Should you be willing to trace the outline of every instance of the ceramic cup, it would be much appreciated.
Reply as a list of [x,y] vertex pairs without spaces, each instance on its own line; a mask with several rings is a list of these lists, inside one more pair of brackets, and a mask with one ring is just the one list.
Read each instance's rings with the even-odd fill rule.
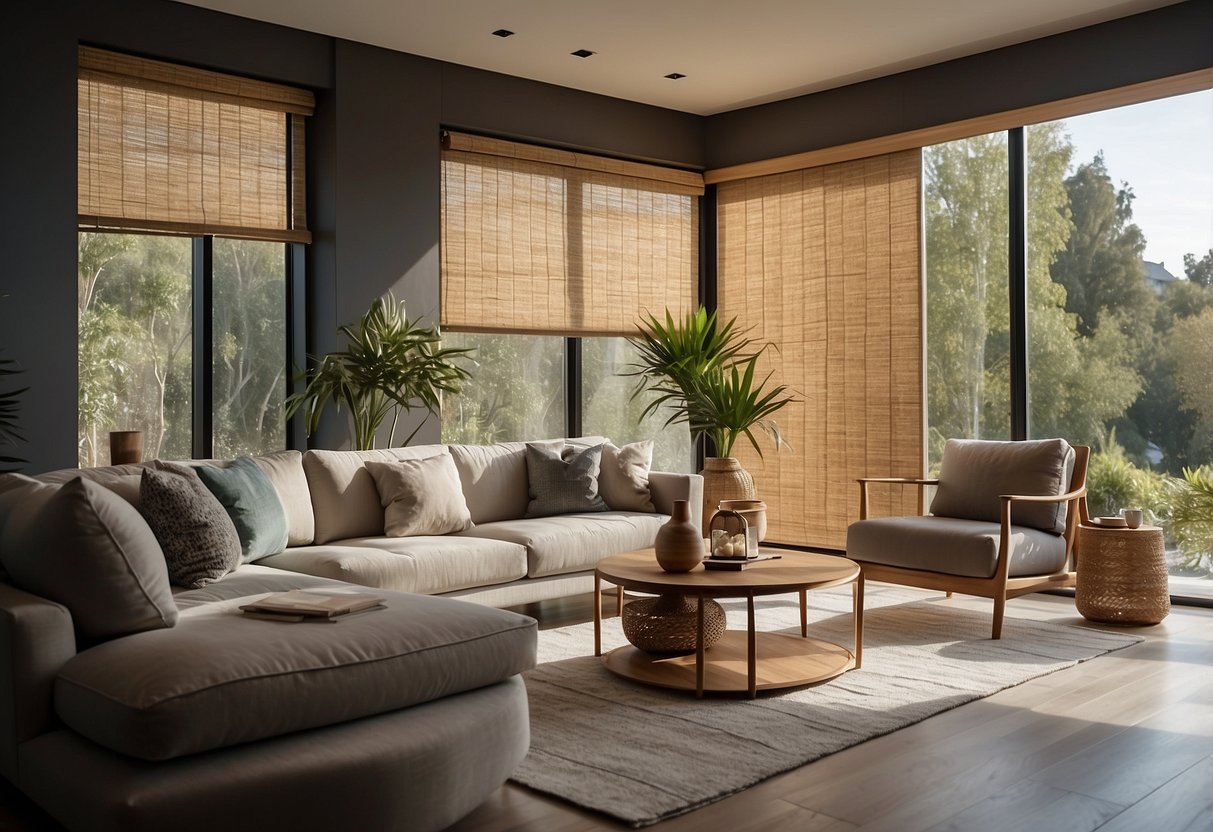
[[1143,522],[1143,511],[1140,509],[1134,509],[1122,508],[1119,513],[1124,519],[1128,528],[1135,529],[1141,526]]

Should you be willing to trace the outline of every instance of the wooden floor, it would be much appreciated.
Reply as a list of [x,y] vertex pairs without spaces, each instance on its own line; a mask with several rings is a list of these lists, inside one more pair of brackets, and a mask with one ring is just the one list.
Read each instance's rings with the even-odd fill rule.
[[[1005,831],[1208,832],[1213,829],[1213,610],[1177,607],[1162,625],[1131,630],[1146,637],[1142,643],[979,700],[773,778],[718,803],[649,828],[658,832],[780,832],[828,832]],[[627,829],[621,824],[509,783],[447,832],[574,832]],[[0,830],[58,830],[43,814],[9,787],[0,788]],[[1034,595],[1009,601],[1008,615],[1082,624],[1070,598]],[[520,608],[548,628],[590,620],[592,609],[588,596]],[[951,603],[988,611],[990,601],[956,596]]]

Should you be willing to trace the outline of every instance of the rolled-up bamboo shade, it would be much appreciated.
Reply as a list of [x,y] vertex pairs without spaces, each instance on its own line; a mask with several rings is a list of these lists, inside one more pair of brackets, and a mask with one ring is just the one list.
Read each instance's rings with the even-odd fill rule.
[[79,55],[78,102],[78,208],[80,228],[192,235],[210,234],[266,240],[309,241],[304,210],[303,116],[311,112],[312,94],[302,90],[81,47]]
[[698,174],[485,138],[449,134],[442,157],[441,325],[463,331],[532,333],[587,336],[633,334],[643,313],[686,312],[696,304],[698,285],[698,196],[704,188]]
[[[756,339],[773,341],[779,349],[765,352],[762,365],[803,399],[776,414],[776,420],[791,448],[778,452],[764,447],[764,460],[740,442],[736,452],[754,476],[759,497],[767,503],[770,541],[838,548],[845,547],[846,525],[858,518],[858,476],[922,476],[923,468],[922,282],[920,248],[920,151],[914,150],[793,172],[731,182],[718,186],[719,236],[718,300],[722,318],[735,317]],[[903,495],[887,487],[872,491],[873,513],[915,513],[914,489]]]

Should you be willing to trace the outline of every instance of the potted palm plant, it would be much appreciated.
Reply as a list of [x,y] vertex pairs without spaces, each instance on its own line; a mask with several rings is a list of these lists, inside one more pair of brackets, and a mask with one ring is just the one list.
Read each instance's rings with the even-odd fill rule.
[[[470,379],[470,374],[459,362],[471,349],[441,347],[441,335],[435,326],[424,327],[407,318],[404,305],[389,294],[376,300],[357,324],[341,326],[338,331],[348,340],[345,349],[312,359],[316,367],[304,390],[289,397],[284,404],[287,418],[302,410],[308,435],[315,433],[325,408],[331,401],[338,410],[348,409],[352,443],[357,450],[374,449],[380,429],[389,414],[392,418],[387,444],[395,445],[399,417],[418,407],[427,410],[426,419],[438,411],[443,393],[458,393],[462,383]],[[399,444],[407,445],[423,424],[425,419]]]
[[710,445],[704,464],[704,521],[722,500],[753,500],[756,495],[753,479],[732,454],[737,441],[744,437],[761,457],[762,448],[754,431],[759,430],[770,436],[777,449],[784,443],[772,415],[794,400],[785,385],[769,385],[770,374],[760,378],[756,369],[760,356],[772,343],[758,345],[738,331],[735,318],[721,325],[715,315],[702,307],[676,321],[667,309],[664,320],[651,315],[642,321],[639,334],[631,339],[640,357],[628,374],[639,377],[633,396],[652,395],[641,418],[666,410],[669,414],[665,424],[687,423],[695,441],[705,436]]

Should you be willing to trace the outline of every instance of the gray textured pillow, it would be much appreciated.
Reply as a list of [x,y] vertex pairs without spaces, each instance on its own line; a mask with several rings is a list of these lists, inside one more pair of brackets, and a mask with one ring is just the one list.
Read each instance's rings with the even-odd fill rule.
[[607,507],[599,494],[598,483],[603,445],[582,449],[566,446],[561,453],[545,443],[527,443],[526,450],[529,501],[526,517],[539,517],[571,513],[607,511]]
[[252,562],[260,558],[282,552],[286,547],[288,539],[288,525],[286,513],[282,502],[268,477],[250,457],[240,457],[224,468],[206,465],[199,466],[194,469],[203,483],[218,499],[231,519],[240,539],[243,562]]
[[233,522],[220,502],[206,487],[191,466],[157,461],[157,468],[145,470],[141,484],[141,512],[154,533],[163,551],[171,583],[190,588],[199,588],[216,580],[236,568],[241,561],[241,543]]
[[375,481],[381,504],[385,509],[385,533],[392,537],[445,534],[462,531],[472,526],[471,516],[462,491],[460,477],[451,454],[446,452],[435,456],[419,459],[407,459],[389,463],[368,461],[365,466]]
[[179,612],[172,598],[164,557],[149,526],[129,503],[98,483],[77,478],[61,486],[41,484],[26,489],[0,535],[0,552],[14,585],[63,605],[70,610],[75,628],[83,639],[93,641],[175,625]]
[[[1074,459],[1074,450],[1062,439],[1027,441],[997,441],[948,439],[941,462],[938,489],[929,509],[933,515],[1000,523],[1001,495],[1058,495],[1067,492]],[[1031,527],[1059,534],[1065,530],[1066,509],[1064,503],[1021,504],[1012,507],[1012,524]]]
[[600,494],[611,510],[623,510],[655,513],[649,486],[649,473],[651,468],[654,444],[652,438],[618,447],[609,442],[603,446],[599,484]]

